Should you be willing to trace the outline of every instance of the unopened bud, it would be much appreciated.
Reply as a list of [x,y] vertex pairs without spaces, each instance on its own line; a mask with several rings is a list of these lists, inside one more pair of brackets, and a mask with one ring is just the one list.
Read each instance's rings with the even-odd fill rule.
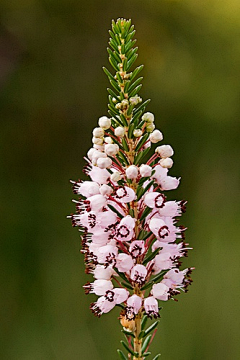
[[147,122],[148,123],[153,123],[154,121],[154,115],[150,112],[146,112],[148,113],[143,114],[142,119],[143,120]]
[[123,107],[127,107],[129,103],[127,99],[124,99],[124,101],[123,99],[121,103]]
[[140,167],[140,173],[142,177],[147,177],[151,176],[152,172],[152,167],[148,165],[144,164],[143,163]]
[[96,127],[98,128],[94,128],[92,134],[93,132],[93,136],[97,138],[102,138],[104,135],[104,130],[100,127]]
[[94,148],[90,148],[87,153],[87,156],[91,161],[92,159],[93,154],[96,150]]
[[115,156],[119,151],[119,146],[116,144],[109,144],[105,145],[105,153],[109,156]]
[[107,158],[99,158],[97,161],[97,166],[102,169],[110,168],[112,164],[112,160],[110,158],[106,157]]
[[155,152],[159,154],[161,158],[166,158],[171,157],[174,153],[174,152],[171,146],[169,145],[164,145],[157,147],[155,150]]
[[114,133],[115,135],[119,137],[123,137],[125,133],[125,131],[124,127],[118,126],[120,127],[115,128]]
[[118,171],[116,171],[112,173],[110,177],[111,181],[115,182],[119,182],[117,181],[121,180],[122,176],[121,175]]
[[162,140],[163,138],[163,137],[162,133],[158,130],[154,130],[150,135],[149,138],[152,143],[156,143]]
[[137,105],[137,104],[142,102],[142,98],[140,96],[136,95],[136,96],[130,98],[129,100],[130,104],[134,106]]
[[138,167],[134,165],[130,165],[126,170],[126,177],[129,179],[136,179],[138,175]]
[[104,139],[105,143],[110,144],[114,143],[113,142],[112,138],[110,137],[105,137]]
[[110,128],[111,126],[111,119],[107,118],[109,117],[103,116],[101,117],[100,117],[98,122],[100,127],[105,130]]
[[104,144],[103,143],[103,138],[95,137],[93,137],[92,140],[93,144],[100,145]]
[[146,130],[148,132],[152,132],[155,128],[155,127],[154,123],[147,123]]
[[106,195],[111,195],[111,194],[113,191],[113,189],[109,186],[105,184],[104,184],[99,188],[100,194],[101,194],[105,196]]
[[133,131],[133,135],[136,137],[138,137],[142,136],[143,133],[141,129],[136,129]]
[[164,168],[171,168],[173,165],[173,160],[170,158],[165,158],[161,159],[159,163],[160,163],[160,165]]

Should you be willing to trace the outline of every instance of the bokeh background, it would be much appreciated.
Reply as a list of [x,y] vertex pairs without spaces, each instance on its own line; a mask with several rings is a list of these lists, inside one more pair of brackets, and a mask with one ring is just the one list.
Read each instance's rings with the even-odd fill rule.
[[194,282],[188,294],[182,294],[177,302],[163,303],[161,324],[152,349],[153,355],[160,351],[164,360],[237,360],[240,355],[240,299],[239,188],[240,125],[240,2],[236,0],[181,0],[177,1],[129,0],[116,1],[72,0],[0,0],[0,91],[1,241],[0,261],[1,271],[1,330],[0,359],[5,360],[108,360],[117,358],[116,349],[122,336],[118,322],[118,308],[99,319],[93,317],[88,308],[95,295],[84,296],[82,285],[91,278],[84,274],[83,257],[79,252],[80,246],[79,235],[66,218],[74,209],[69,179],[82,178],[83,156],[91,145],[91,131],[100,116],[107,114],[107,79],[101,68],[109,63],[106,49],[111,19],[121,17],[131,18],[136,27],[139,50],[138,64],[145,63],[143,88],[140,94],[144,99],[152,98],[148,110],[155,114],[157,127],[164,131],[165,143],[169,143],[175,148],[173,176],[182,176],[182,185],[172,196],[189,200],[188,211],[181,222],[188,227],[187,239],[194,248],[185,262],[186,266],[195,266]]

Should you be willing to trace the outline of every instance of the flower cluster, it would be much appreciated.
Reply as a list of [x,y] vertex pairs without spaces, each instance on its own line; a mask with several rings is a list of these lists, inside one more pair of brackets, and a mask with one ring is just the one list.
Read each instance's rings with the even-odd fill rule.
[[[72,181],[74,195],[78,195],[79,199],[74,201],[76,205],[76,213],[70,216],[73,226],[78,226],[82,237],[82,252],[85,258],[86,272],[93,275],[95,280],[84,285],[85,292],[96,294],[98,298],[90,307],[95,315],[99,316],[110,311],[117,305],[122,307],[120,320],[125,331],[136,332],[138,327],[137,319],[141,319],[144,313],[151,318],[159,318],[159,307],[158,300],[165,301],[175,298],[181,290],[186,291],[192,280],[190,279],[191,268],[180,270],[181,258],[187,256],[188,246],[185,242],[184,232],[186,228],[178,224],[179,219],[186,208],[186,201],[167,201],[167,191],[177,189],[181,179],[168,175],[173,163],[172,157],[174,152],[170,145],[157,146],[153,155],[146,160],[148,152],[163,140],[163,133],[155,127],[153,114],[144,110],[149,101],[143,102],[138,95],[140,78],[132,82],[141,70],[141,66],[130,73],[128,70],[136,56],[136,51],[132,49],[134,31],[129,21],[119,19],[112,27],[110,44],[114,50],[109,49],[110,62],[116,71],[115,77],[106,69],[104,69],[114,90],[109,89],[109,109],[110,117],[103,116],[98,119],[98,127],[93,129],[92,145],[87,154],[84,172],[90,177],[88,181]],[[141,356],[137,344],[133,350]]]

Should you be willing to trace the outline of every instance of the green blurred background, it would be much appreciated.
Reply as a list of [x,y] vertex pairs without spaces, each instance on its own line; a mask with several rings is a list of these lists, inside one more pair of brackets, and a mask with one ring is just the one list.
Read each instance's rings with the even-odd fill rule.
[[0,0],[0,94],[1,128],[0,136],[1,192],[1,249],[0,253],[1,275],[1,330],[0,359],[5,360],[111,360],[117,358],[116,350],[122,337],[117,319],[118,308],[99,319],[94,318],[88,308],[95,295],[84,296],[82,285],[91,278],[85,275],[78,233],[66,218],[74,209],[69,179],[82,178],[83,156],[91,145],[91,129],[96,126],[98,117],[107,114],[107,79],[101,68],[109,63],[106,49],[111,19],[121,17],[131,18],[136,27],[139,50],[138,64],[144,63],[144,85],[140,95],[145,99],[152,98],[148,110],[155,114],[157,127],[163,131],[166,144],[170,143],[175,149],[175,165],[170,174],[182,177],[182,185],[172,196],[189,200],[188,211],[181,222],[188,227],[187,239],[194,248],[185,262],[186,266],[195,266],[194,282],[188,294],[181,294],[178,303],[172,302],[163,305],[161,324],[152,349],[154,354],[161,351],[163,360],[233,360],[240,359],[240,313],[239,290],[240,270],[239,216],[240,96],[240,1],[234,0],[135,1],[51,0]]

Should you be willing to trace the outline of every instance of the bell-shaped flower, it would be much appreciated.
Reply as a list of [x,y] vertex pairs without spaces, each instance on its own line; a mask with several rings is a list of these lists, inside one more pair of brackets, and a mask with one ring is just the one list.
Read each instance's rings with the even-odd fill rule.
[[118,249],[116,246],[110,245],[109,244],[104,246],[103,245],[100,249],[99,247],[98,256],[98,262],[101,264],[105,264],[106,268],[108,266],[115,266],[116,262],[116,257],[118,253]]
[[98,244],[99,246],[103,246],[107,244],[109,240],[109,236],[107,232],[106,232],[102,229],[96,229],[98,230],[94,231],[91,238],[92,238],[92,242],[95,244]]
[[136,258],[144,254],[145,250],[145,248],[144,244],[145,244],[143,240],[135,240],[130,243],[129,251],[130,253],[133,258]]
[[119,304],[126,301],[129,295],[129,292],[124,288],[115,288],[113,289],[114,295],[114,300],[116,304]]
[[94,314],[95,315],[99,317],[100,316],[104,313],[107,313],[112,310],[115,306],[116,305],[114,301],[109,301],[105,296],[101,296],[96,302],[91,304],[90,308],[91,310]]
[[156,274],[163,270],[171,269],[172,265],[173,267],[173,262],[171,258],[171,253],[167,252],[160,252],[159,254],[155,256],[154,261],[154,267],[153,265],[154,274]]
[[155,284],[153,285],[151,293],[152,293],[153,297],[159,300],[166,301],[169,299],[169,287],[163,283],[161,282],[157,284]]
[[145,298],[144,303],[144,308],[147,316],[151,318],[153,317],[155,318],[159,317],[159,313],[158,304],[157,300],[152,296]]
[[128,203],[135,200],[136,198],[136,194],[134,190],[126,186],[122,186],[124,187],[119,187],[116,191],[115,197],[118,202],[124,203]]
[[104,206],[106,206],[107,202],[105,197],[103,195],[99,194],[95,195],[94,195],[88,198],[87,201],[90,202],[90,206],[92,211],[97,211],[95,212],[101,211]]
[[95,182],[91,181],[82,181],[84,182],[76,183],[78,182],[73,182],[73,191],[75,194],[82,195],[87,198],[89,197],[100,193],[99,188],[99,184]]
[[188,269],[181,271],[177,268],[174,268],[170,270],[164,275],[163,283],[167,285],[168,287],[173,289],[177,287],[181,287],[183,284],[184,278],[186,273]]
[[172,201],[168,201],[166,202],[165,202],[163,207],[159,209],[159,212],[160,216],[170,217],[174,217],[179,216],[182,214],[181,207],[181,202]]
[[127,306],[129,310],[131,309],[134,314],[137,314],[140,309],[142,305],[142,298],[135,294],[131,296],[130,296],[127,301]]
[[121,272],[126,272],[130,270],[134,265],[134,263],[132,257],[129,255],[124,253],[120,253],[117,257],[116,260],[116,265],[117,269]]
[[92,166],[91,170],[88,173],[89,177],[90,175],[91,180],[100,184],[107,184],[108,180],[110,176],[109,172],[105,169],[100,169],[100,168],[96,166]]
[[150,192],[146,194],[144,198],[144,202],[148,207],[153,208],[159,209],[163,208],[166,200],[166,198],[164,194],[157,192]]
[[134,234],[134,232],[133,230],[135,226],[135,221],[137,220],[133,218],[129,215],[125,216],[127,217],[122,218],[119,224],[116,229],[116,239],[119,241],[127,241],[131,240]]
[[131,271],[131,276],[130,276],[133,281],[141,286],[144,284],[146,277],[148,272],[145,266],[140,264],[138,264],[134,266]]
[[113,274],[114,274],[114,270],[110,267],[105,268],[105,266],[97,264],[93,272],[93,276],[98,280],[110,280]]
[[110,280],[98,279],[100,280],[96,280],[92,283],[88,283],[82,287],[86,288],[85,289],[85,292],[88,293],[93,293],[99,296],[103,295],[107,292],[105,291],[111,290],[113,289],[113,285],[111,281]]

